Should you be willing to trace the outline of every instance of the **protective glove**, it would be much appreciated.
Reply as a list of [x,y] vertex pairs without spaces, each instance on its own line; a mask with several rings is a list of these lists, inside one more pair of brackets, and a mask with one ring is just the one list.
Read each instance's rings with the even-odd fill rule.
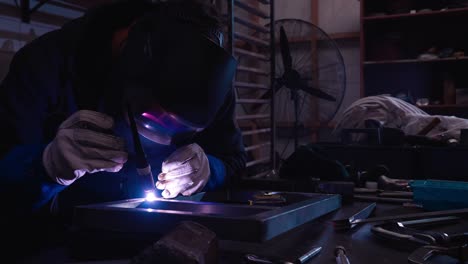
[[67,119],[61,124],[53,141],[48,144],[43,153],[42,160],[45,168],[49,176],[56,182],[62,185],[69,185],[87,173],[93,173],[101,171],[116,172],[120,171],[129,156],[125,150],[125,141],[121,138],[114,136],[110,134],[114,124],[113,118],[101,113],[88,110],[79,110]]
[[181,194],[184,196],[189,196],[201,190],[207,184],[210,174],[209,161],[202,148],[198,144],[194,143],[180,148],[175,151],[162,163],[162,171],[158,176],[158,180],[156,183],[156,189],[164,190],[161,195],[165,198],[173,198]]

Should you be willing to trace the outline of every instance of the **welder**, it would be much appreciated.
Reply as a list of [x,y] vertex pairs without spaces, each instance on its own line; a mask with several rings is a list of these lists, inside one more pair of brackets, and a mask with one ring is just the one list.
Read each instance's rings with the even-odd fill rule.
[[[6,77],[0,85],[0,116],[3,130],[1,139],[0,182],[1,197],[5,202],[4,211],[10,221],[8,229],[12,224],[24,228],[37,229],[39,222],[51,223],[48,219],[53,216],[54,221],[69,223],[74,206],[143,196],[143,189],[135,166],[135,147],[129,123],[126,104],[130,105],[146,157],[154,176],[155,188],[161,191],[162,197],[168,199],[224,188],[244,169],[246,156],[240,131],[234,120],[235,96],[231,86],[237,62],[223,47],[223,26],[215,8],[207,1],[168,0],[163,1],[126,0],[108,3],[90,10],[82,16],[67,23],[59,29],[49,32],[27,44],[15,54]],[[33,221],[34,227],[27,226]]]

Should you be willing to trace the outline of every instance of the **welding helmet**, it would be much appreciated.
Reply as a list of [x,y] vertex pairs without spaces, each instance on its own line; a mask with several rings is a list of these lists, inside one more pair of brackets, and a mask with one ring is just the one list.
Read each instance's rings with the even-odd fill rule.
[[179,144],[189,139],[209,125],[224,102],[227,94],[232,87],[232,82],[236,68],[237,62],[222,46],[222,32],[217,28],[206,26],[198,22],[196,15],[191,15],[190,10],[181,10],[173,6],[163,4],[162,7],[145,15],[134,23],[129,32],[127,41],[119,58],[119,77],[122,81],[125,100],[132,105],[139,133],[152,141],[162,144]]

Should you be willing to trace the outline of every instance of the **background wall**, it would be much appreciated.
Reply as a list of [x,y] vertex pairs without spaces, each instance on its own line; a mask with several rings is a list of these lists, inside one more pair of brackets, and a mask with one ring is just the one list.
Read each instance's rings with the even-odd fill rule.
[[[330,34],[346,32],[360,32],[360,26],[359,20],[360,10],[360,4],[358,0],[318,0],[318,4],[319,8],[318,13],[318,25],[326,32]],[[337,43],[343,56],[345,64],[347,82],[346,89],[346,93],[341,108],[343,110],[360,97],[360,52],[359,39],[336,39]],[[339,111],[338,116],[339,117],[341,111]]]

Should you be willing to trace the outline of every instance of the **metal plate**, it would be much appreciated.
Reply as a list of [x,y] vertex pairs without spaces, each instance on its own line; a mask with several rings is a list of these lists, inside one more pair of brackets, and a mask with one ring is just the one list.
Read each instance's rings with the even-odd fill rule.
[[[143,199],[134,199],[75,207],[74,225],[80,229],[96,230],[113,232],[141,234],[163,234],[175,226],[179,221],[194,221],[204,225],[216,233],[219,239],[240,241],[261,242],[268,240],[303,224],[333,211],[341,207],[341,199],[339,195],[333,195],[309,193],[292,193],[287,192],[271,193],[258,191],[254,192],[214,193],[202,193],[190,200],[171,200],[159,199],[153,202],[148,202]],[[271,203],[264,199],[266,193],[275,196]],[[278,199],[278,195],[285,199],[281,204]]]

